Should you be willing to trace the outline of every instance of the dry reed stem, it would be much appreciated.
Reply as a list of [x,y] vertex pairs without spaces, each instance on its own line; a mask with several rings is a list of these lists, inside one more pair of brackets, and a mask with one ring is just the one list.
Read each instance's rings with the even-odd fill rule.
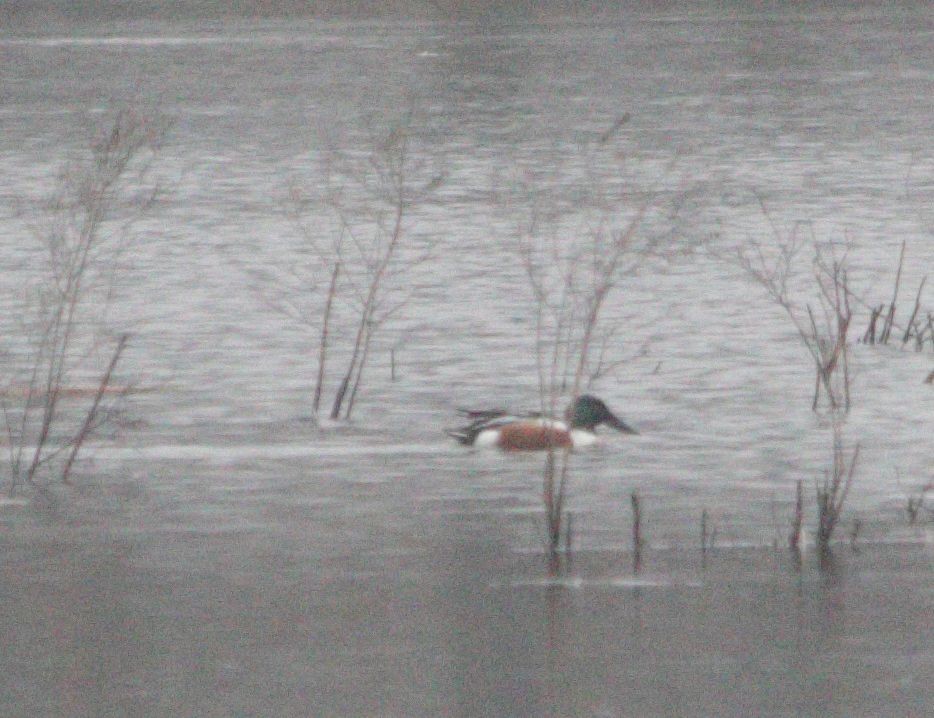
[[801,541],[801,537],[803,521],[803,482],[799,479],[796,483],[796,488],[795,509],[792,521],[792,527],[789,535],[788,542],[789,548],[796,554],[800,554],[802,550]]
[[835,422],[833,446],[833,463],[831,471],[825,474],[824,482],[816,488],[818,511],[818,527],[817,544],[822,553],[829,551],[832,534],[840,519],[846,499],[852,484],[860,452],[860,446],[858,442],[848,458],[842,443],[841,430],[839,424]]
[[921,281],[916,296],[912,313],[905,328],[902,340],[903,345],[907,343],[914,329],[916,334],[919,333],[915,325],[916,318],[920,310],[922,293],[926,282],[927,276],[925,275]]
[[641,568],[642,558],[642,550],[644,545],[644,541],[642,532],[641,509],[640,498],[634,490],[631,495],[632,523],[633,571],[637,574]]
[[904,259],[906,245],[906,241],[903,240],[900,251],[898,267],[893,292],[893,297],[890,303],[888,312],[883,327],[880,343],[887,344],[894,324],[894,319]]
[[85,441],[94,429],[99,413],[101,401],[110,383],[111,378],[128,342],[129,336],[125,333],[119,339],[106,369],[102,376],[98,390],[78,432],[71,441],[71,449],[61,473],[61,479],[62,483],[68,483],[71,470],[79,452]]

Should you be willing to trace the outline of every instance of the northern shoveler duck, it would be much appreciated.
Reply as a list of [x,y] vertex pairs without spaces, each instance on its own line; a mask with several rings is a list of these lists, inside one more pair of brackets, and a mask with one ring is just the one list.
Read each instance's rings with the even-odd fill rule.
[[464,445],[486,448],[491,447],[514,451],[527,450],[546,450],[550,447],[565,448],[580,448],[594,444],[597,439],[594,429],[601,424],[606,424],[623,433],[632,434],[638,433],[613,414],[603,401],[591,395],[581,395],[566,412],[567,422],[537,414],[514,415],[502,410],[458,410],[472,422],[463,427],[446,432]]

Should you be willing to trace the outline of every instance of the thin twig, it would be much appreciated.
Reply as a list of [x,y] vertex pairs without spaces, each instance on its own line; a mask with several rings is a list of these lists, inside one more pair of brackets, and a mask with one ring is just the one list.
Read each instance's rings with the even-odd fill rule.
[[82,446],[92,429],[97,416],[101,401],[110,383],[112,375],[128,342],[129,336],[125,334],[120,337],[106,369],[102,377],[97,391],[83,423],[72,442],[72,447],[61,474],[62,483],[68,483],[72,467]]

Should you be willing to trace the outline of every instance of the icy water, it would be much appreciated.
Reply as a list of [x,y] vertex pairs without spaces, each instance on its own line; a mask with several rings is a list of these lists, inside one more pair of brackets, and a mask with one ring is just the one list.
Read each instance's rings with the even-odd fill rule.
[[[906,242],[902,306],[934,263],[934,18],[928,4],[847,10],[799,5],[792,13],[715,7],[623,13],[588,21],[488,15],[473,20],[144,22],[0,26],[0,148],[3,290],[11,292],[28,266],[28,229],[17,207],[48,190],[56,166],[86,140],[114,104],[135,99],[155,105],[174,122],[155,169],[167,189],[144,223],[114,318],[135,333],[123,372],[149,390],[133,398],[127,427],[90,449],[76,488],[33,501],[2,503],[0,716],[928,715],[934,702],[934,589],[930,524],[905,527],[905,500],[932,476],[930,352],[853,345],[854,399],[846,440],[861,443],[861,463],[840,537],[859,519],[858,552],[843,543],[824,572],[810,553],[799,568],[772,545],[787,525],[796,481],[818,478],[830,461],[829,429],[810,411],[811,367],[790,323],[760,290],[700,247],[704,240],[722,248],[770,236],[759,198],[780,228],[807,221],[822,240],[849,240],[854,286],[871,304],[889,300],[900,244]],[[673,251],[625,281],[607,313],[627,327],[610,351],[628,362],[594,389],[642,433],[637,437],[608,436],[602,446],[573,458],[571,501],[578,550],[566,579],[551,580],[542,554],[541,458],[469,452],[443,436],[457,405],[535,407],[534,326],[525,279],[513,256],[511,219],[493,195],[497,179],[517,168],[548,178],[560,164],[567,201],[573,204],[593,140],[625,112],[631,117],[612,142],[632,191],[657,194],[643,231],[664,237]],[[293,257],[298,238],[282,210],[291,179],[314,182],[322,145],[355,150],[412,102],[419,150],[446,172],[437,196],[412,208],[409,236],[436,246],[430,265],[412,275],[409,305],[374,348],[368,382],[351,425],[319,429],[308,419],[314,375],[311,336],[267,307],[243,265],[268,272]],[[642,497],[647,546],[638,574],[629,553],[631,491]],[[696,545],[703,508],[717,531],[716,547],[703,566]],[[390,382],[389,348],[395,346],[397,378]],[[3,298],[4,330],[16,322]]]

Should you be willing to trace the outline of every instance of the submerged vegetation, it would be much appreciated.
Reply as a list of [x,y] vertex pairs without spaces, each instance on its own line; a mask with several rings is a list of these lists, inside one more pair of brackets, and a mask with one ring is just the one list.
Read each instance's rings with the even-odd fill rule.
[[[123,110],[85,158],[66,165],[51,196],[35,208],[34,234],[44,260],[21,304],[24,342],[6,336],[3,419],[9,458],[8,492],[24,484],[39,488],[47,481],[68,482],[83,444],[111,421],[129,385],[115,381],[131,335],[114,331],[108,320],[123,259],[133,242],[132,226],[150,206],[158,189],[147,172],[165,131],[164,122]],[[355,152],[323,152],[317,173],[290,183],[283,208],[299,244],[273,272],[261,272],[246,259],[237,261],[253,279],[263,278],[258,290],[266,304],[306,330],[313,341],[311,408],[315,417],[349,420],[364,389],[367,367],[377,346],[387,350],[393,381],[396,377],[396,351],[409,336],[378,345],[385,327],[407,307],[418,270],[432,257],[433,243],[414,231],[413,211],[432,198],[446,176],[436,163],[423,161],[409,117]],[[543,176],[517,159],[495,188],[495,201],[513,223],[507,249],[520,265],[529,296],[527,306],[541,415],[556,416],[583,393],[618,373],[632,354],[624,289],[651,260],[675,253],[670,234],[646,227],[660,206],[657,190],[624,181],[623,152],[613,148],[613,139],[629,118],[624,116],[569,164],[558,158]],[[790,321],[815,373],[811,408],[831,431],[831,466],[813,482],[817,511],[814,535],[820,553],[828,554],[857,473],[860,443],[848,446],[844,434],[853,401],[851,358],[854,308],[872,309],[863,343],[887,343],[895,330],[920,350],[931,339],[930,314],[922,311],[922,279],[909,320],[900,328],[895,315],[905,246],[902,250],[891,303],[868,308],[850,286],[848,246],[818,240],[805,222],[782,234],[760,200],[770,235],[766,242],[751,238],[731,252],[713,251],[758,285]],[[546,553],[554,570],[567,569],[576,537],[568,499],[572,481],[571,447],[554,445],[547,450],[541,474]],[[803,480],[796,479],[793,517],[787,531],[787,544],[799,559],[806,542]],[[645,542],[640,495],[631,491],[633,570],[640,570]],[[700,548],[705,564],[715,545],[717,531],[706,507],[701,513]],[[924,503],[929,484],[906,504],[909,523],[918,523],[931,510]],[[561,189],[570,183],[577,189],[572,203]]]
[[[934,156],[929,99],[931,17],[916,3],[882,4],[588,3],[463,2],[372,3],[351,18],[340,2],[0,1],[0,169],[0,512],[2,542],[0,716],[385,716],[926,715],[933,704],[934,477],[928,441],[934,398],[931,285]],[[641,434],[631,437],[600,427],[593,448],[523,453],[473,450],[443,435],[458,406],[504,407],[563,416],[575,396],[597,395]],[[100,151],[136,136],[140,148],[94,211],[59,187],[58,162],[73,155],[73,176],[95,173],[87,128],[101,121]],[[700,246],[712,231],[722,256],[736,243],[750,266],[779,267],[787,227],[800,244],[783,294],[798,324],[732,256],[717,261]],[[178,119],[162,144],[158,120],[135,111],[117,121],[101,107],[127,93],[158,93],[157,107]],[[68,238],[95,237],[79,283],[48,228],[70,223]],[[71,329],[54,301],[80,285]],[[44,22],[15,23],[16,8],[42,4]],[[186,7],[220,7],[218,23]]]
[[[889,344],[895,329],[903,348],[911,344],[916,351],[923,351],[928,344],[934,351],[934,313],[923,308],[922,301],[927,275],[923,276],[918,286],[910,316],[905,324],[901,326],[896,320],[897,306],[907,243],[903,242],[899,254],[899,260],[894,282],[893,295],[888,305],[882,303],[870,307],[870,315],[867,326],[861,340],[864,344]],[[930,384],[934,373],[927,378]]]
[[[851,286],[849,274],[849,247],[817,240],[809,223],[797,223],[790,232],[782,234],[760,198],[759,204],[770,230],[771,242],[761,242],[752,237],[729,253],[711,248],[712,254],[733,264],[764,290],[769,298],[785,312],[813,363],[815,380],[811,409],[828,422],[831,435],[831,461],[821,478],[813,481],[817,513],[815,542],[822,557],[829,554],[835,529],[840,524],[846,501],[855,478],[861,447],[859,442],[847,449],[844,437],[848,417],[853,402],[850,348],[853,343],[850,332],[856,304],[870,309],[869,325],[861,340],[865,344],[887,344],[898,324],[895,319],[905,248],[902,243],[892,299],[889,304],[870,307],[860,299]],[[902,330],[902,346],[913,340],[919,351],[927,340],[929,321],[919,320],[925,277],[920,283],[910,318]],[[803,514],[802,483],[799,479],[796,485],[795,512],[787,544],[798,556],[802,550]],[[917,503],[909,499],[907,511],[912,523],[924,496],[923,490]],[[850,542],[854,544],[860,523],[854,519]]]
[[[848,248],[818,241],[809,224],[797,223],[789,233],[782,233],[760,199],[759,204],[770,229],[771,243],[763,243],[755,238],[727,253],[714,250],[714,254],[733,263],[764,290],[769,298],[782,309],[795,328],[798,338],[814,363],[815,381],[811,409],[815,412],[823,411],[829,420],[832,434],[832,466],[815,485],[817,516],[816,540],[819,551],[825,555],[829,552],[834,530],[839,523],[854,476],[860,449],[858,442],[849,454],[844,445],[844,427],[852,404],[849,332],[853,316],[852,297],[848,267]],[[801,482],[796,483],[795,514],[788,544],[794,553],[801,552],[802,508]],[[804,254],[809,255],[809,274],[802,270],[799,261]]]

